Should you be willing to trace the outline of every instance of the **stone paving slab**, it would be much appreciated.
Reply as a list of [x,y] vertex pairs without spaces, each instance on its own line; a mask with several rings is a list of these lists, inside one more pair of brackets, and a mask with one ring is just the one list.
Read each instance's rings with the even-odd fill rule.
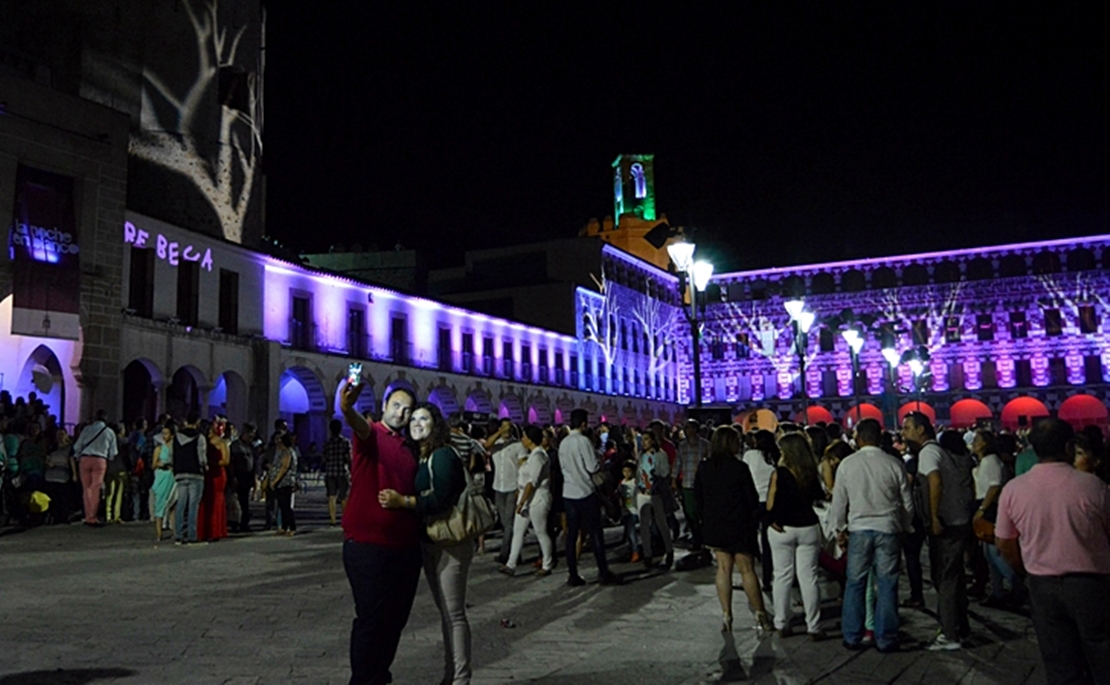
[[[341,560],[341,531],[324,524],[320,491],[298,498],[298,517],[304,534],[291,539],[260,533],[193,548],[154,543],[150,524],[128,524],[95,530],[73,525],[0,532],[0,685],[187,683],[193,685],[341,684],[348,682],[347,641],[353,607]],[[1030,620],[1018,614],[972,607],[973,646],[958,653],[936,654],[919,649],[891,655],[845,651],[836,639],[814,644],[805,637],[758,639],[740,591],[735,596],[736,631],[731,636],[719,632],[720,611],[713,584],[713,569],[647,574],[628,564],[614,564],[614,570],[636,580],[619,587],[566,588],[564,566],[547,579],[529,575],[507,578],[496,572],[495,554],[476,556],[469,586],[469,612],[474,638],[475,684],[525,683],[682,684],[725,682],[782,683],[1043,683],[1044,679]],[[396,683],[439,683],[444,670],[439,617],[423,580],[393,668]],[[903,631],[911,640],[926,641],[935,633],[936,621],[928,612],[902,611]],[[828,597],[822,609],[827,626],[835,633],[839,611],[835,598]],[[597,576],[590,559],[583,559],[582,574],[590,580]],[[614,557],[619,530],[608,532]],[[516,628],[501,628],[502,618],[511,618]]]

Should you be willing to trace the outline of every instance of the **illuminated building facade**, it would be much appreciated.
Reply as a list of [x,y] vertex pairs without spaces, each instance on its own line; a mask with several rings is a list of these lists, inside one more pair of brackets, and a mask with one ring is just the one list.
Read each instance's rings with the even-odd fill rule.
[[[1110,396],[1110,338],[1107,321],[1110,292],[1110,236],[1090,237],[715,275],[723,300],[707,306],[702,351],[703,401],[738,411],[765,406],[781,416],[800,414],[799,362],[785,301],[801,298],[818,321],[807,337],[805,384],[814,408],[809,421],[854,417],[856,397],[860,398],[862,415],[890,420],[920,406],[946,424],[969,425],[982,418],[1011,429],[1030,424],[1035,416],[1058,415],[1079,424],[1096,423],[1106,428],[1106,406]],[[690,402],[688,346],[679,348],[679,402]],[[851,353],[842,331],[856,327],[864,339],[854,380]],[[923,360],[919,380],[904,359],[915,356]],[[883,355],[884,347],[904,356],[891,366]]]

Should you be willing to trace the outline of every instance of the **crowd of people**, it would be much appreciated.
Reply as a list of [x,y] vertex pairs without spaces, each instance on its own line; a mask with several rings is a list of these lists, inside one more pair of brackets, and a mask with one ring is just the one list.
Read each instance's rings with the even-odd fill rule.
[[[429,540],[426,526],[449,511],[471,487],[485,490],[503,527],[496,568],[509,577],[521,576],[528,530],[538,546],[533,574],[548,577],[556,566],[560,538],[569,587],[585,585],[578,561],[584,547],[592,550],[600,585],[619,585],[632,578],[612,572],[610,563],[640,563],[654,575],[676,567],[675,542],[715,562],[722,631],[732,631],[735,573],[760,633],[789,638],[800,628],[815,642],[830,636],[820,619],[821,578],[836,582],[840,590],[842,643],[850,651],[872,646],[882,653],[903,649],[898,612],[925,608],[921,555],[927,545],[936,603],[937,635],[923,646],[930,651],[963,650],[969,638],[969,597],[994,610],[1021,610],[1029,603],[1049,682],[1102,681],[1110,653],[1110,497],[1102,432],[1092,426],[1077,434],[1063,421],[1045,418],[1020,434],[983,428],[939,431],[924,413],[908,413],[898,431],[885,431],[877,420],[864,419],[847,432],[837,424],[806,426],[783,423],[774,431],[740,426],[669,425],[656,421],[644,429],[591,424],[585,410],[574,410],[568,426],[518,426],[506,418],[474,427],[399,388],[388,397],[381,422],[372,422],[354,409],[360,388],[352,385],[342,392],[343,414],[354,431],[351,494],[344,520],[344,563],[357,607],[351,637],[352,683],[385,683],[414,599],[421,567],[442,618],[445,682],[469,683],[471,633],[466,614],[466,583],[475,556],[486,552],[488,533],[446,544]],[[603,528],[620,525],[624,534],[618,548],[606,549]],[[805,614],[796,626],[792,610],[795,585]],[[910,593],[899,603],[897,585],[905,567]]]
[[[296,534],[295,494],[301,487],[307,459],[301,457],[297,439],[282,419],[277,420],[268,442],[261,439],[251,422],[238,427],[220,415],[204,421],[195,413],[177,420],[164,414],[152,426],[143,418],[129,424],[109,421],[105,411],[97,411],[91,421],[75,426],[72,433],[59,423],[35,394],[13,400],[7,392],[0,392],[0,469],[3,473],[2,522],[30,525],[76,523],[95,528],[126,522],[152,522],[156,542],[171,538],[180,545],[219,541],[234,533],[251,533],[251,501],[265,500],[265,529],[289,536]],[[316,467],[324,470],[332,526],[345,500],[351,455],[350,442],[341,435],[342,422],[332,421],[332,434]]]
[[[805,426],[782,422],[773,431],[751,426],[652,423],[644,429],[591,423],[585,410],[574,410],[567,426],[517,425],[505,418],[475,426],[400,387],[387,395],[379,421],[356,410],[360,384],[341,389],[342,421],[333,420],[321,455],[302,459],[294,436],[280,419],[267,441],[249,423],[237,428],[223,417],[114,424],[101,412],[71,433],[59,426],[38,397],[0,396],[0,422],[5,514],[100,527],[124,520],[152,521],[159,542],[168,530],[180,545],[213,540],[251,530],[251,500],[266,498],[266,528],[294,536],[299,467],[314,460],[324,473],[330,524],[344,526],[343,562],[356,605],[350,645],[351,683],[385,683],[423,571],[442,621],[445,683],[470,682],[471,632],[465,609],[470,566],[498,534],[488,531],[448,542],[432,542],[427,530],[472,492],[486,495],[501,527],[496,569],[508,577],[552,575],[562,556],[568,587],[586,585],[578,560],[585,547],[593,553],[599,585],[620,585],[632,577],[613,573],[610,563],[635,563],[652,575],[694,560],[715,564],[722,632],[734,630],[733,589],[742,587],[757,630],[786,639],[803,630],[815,642],[830,636],[820,612],[822,578],[839,586],[843,647],[893,652],[903,648],[899,612],[926,608],[922,556],[927,546],[938,632],[924,647],[932,651],[963,650],[970,636],[969,599],[994,610],[1030,610],[1049,682],[1104,682],[1110,669],[1110,464],[1101,430],[1091,425],[1079,432],[1063,421],[1046,417],[1017,433],[989,428],[938,430],[927,415],[911,411],[894,432],[867,418],[846,431],[838,424]],[[607,550],[603,528],[621,527],[622,543]],[[899,602],[898,586],[904,568],[910,596]],[[804,616],[792,616],[796,586]],[[525,553],[530,531],[537,547],[534,558]],[[675,562],[679,544],[690,552]]]

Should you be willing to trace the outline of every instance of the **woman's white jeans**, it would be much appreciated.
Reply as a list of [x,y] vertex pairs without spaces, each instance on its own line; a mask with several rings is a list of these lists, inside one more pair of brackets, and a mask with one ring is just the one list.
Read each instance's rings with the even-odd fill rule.
[[822,541],[820,524],[806,527],[784,527],[782,534],[769,527],[768,537],[772,554],[774,570],[773,591],[774,621],[776,629],[786,628],[791,616],[791,588],[796,571],[806,616],[807,632],[814,633],[819,630],[820,614],[820,592],[817,573]]
[[545,490],[536,490],[526,510],[527,516],[515,513],[509,558],[506,566],[511,569],[516,569],[524,542],[524,538],[530,524],[533,528],[539,543],[543,559],[543,570],[551,570],[554,565],[554,553],[553,542],[547,530],[548,515],[552,505],[552,498],[550,492]]
[[454,545],[446,546],[424,543],[423,548],[423,561],[425,576],[435,603],[440,612],[445,652],[445,678],[457,685],[469,685],[471,678],[471,632],[466,613],[466,592],[468,573],[474,553],[475,541],[468,540]]

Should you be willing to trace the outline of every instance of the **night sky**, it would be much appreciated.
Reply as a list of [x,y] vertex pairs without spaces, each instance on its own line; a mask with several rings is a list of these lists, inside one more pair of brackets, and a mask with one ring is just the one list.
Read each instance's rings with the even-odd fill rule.
[[462,250],[575,236],[590,218],[612,213],[612,161],[621,152],[654,153],[657,206],[673,223],[696,227],[698,243],[715,255],[719,271],[1110,232],[1110,25],[1094,10],[1063,9],[1057,3],[920,3],[736,3],[740,9],[721,12],[648,3],[577,7],[578,3],[399,3],[269,3],[266,80],[267,232],[295,250],[322,250],[332,243],[415,247],[435,266],[461,264]]

